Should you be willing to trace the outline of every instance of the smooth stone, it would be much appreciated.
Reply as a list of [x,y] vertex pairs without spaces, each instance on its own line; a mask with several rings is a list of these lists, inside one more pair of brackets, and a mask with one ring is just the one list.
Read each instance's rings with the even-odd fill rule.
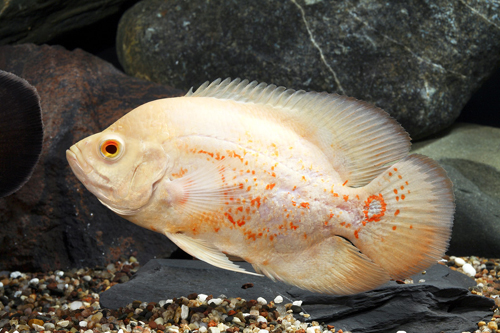
[[[186,260],[156,259],[149,262],[139,270],[133,279],[126,283],[116,285],[100,294],[100,307],[115,309],[125,306],[135,300],[146,302],[158,302],[161,298],[186,296],[194,292],[217,296],[224,294],[227,298],[238,297],[248,300],[260,298],[271,299],[280,296],[290,302],[302,300],[302,310],[310,315],[310,320],[332,325],[345,331],[382,333],[403,329],[409,332],[453,332],[474,331],[478,321],[489,319],[494,300],[471,294],[467,288],[477,285],[473,279],[459,272],[454,271],[443,265],[436,264],[427,270],[425,275],[419,274],[411,277],[415,282],[425,276],[425,282],[412,284],[401,284],[391,281],[374,290],[350,296],[332,296],[308,292],[292,286],[272,281],[264,277],[253,276],[220,269],[200,261]],[[241,289],[241,284],[254,283],[254,288]],[[244,263],[238,263],[242,268],[252,271],[251,265]]]
[[433,138],[415,143],[412,147],[412,152],[426,155],[436,160],[443,166],[453,183],[456,209],[450,244],[447,253],[456,256],[468,256],[472,255],[496,258],[500,252],[500,215],[497,210],[500,205],[500,155],[497,150],[500,145],[500,129],[491,127],[464,123],[457,123],[448,130]]
[[470,276],[473,277],[476,275],[476,271],[471,264],[467,263],[463,265],[462,268],[464,272],[465,273]]
[[[0,46],[0,68],[22,77],[35,86],[41,98],[42,112],[44,127],[44,142],[40,159],[31,179],[17,192],[10,196],[0,199],[0,220],[2,224],[2,245],[0,249],[0,266],[4,269],[14,268],[29,271],[60,271],[57,275],[64,274],[61,270],[70,267],[104,267],[136,252],[139,261],[144,263],[155,257],[168,257],[177,248],[165,236],[140,227],[118,216],[100,203],[73,174],[66,161],[65,152],[72,144],[94,133],[101,131],[132,109],[149,101],[181,94],[178,90],[127,76],[110,64],[80,49],[69,51],[57,46],[25,44]],[[23,232],[18,232],[21,224]]]
[[238,77],[261,81],[296,89],[334,92],[351,96],[374,104],[386,110],[401,123],[415,140],[439,131],[452,124],[472,94],[497,67],[500,51],[500,19],[495,15],[498,11],[493,1],[467,4],[460,1],[440,0],[429,3],[417,1],[407,2],[395,0],[353,1],[271,1],[261,0],[242,2],[224,0],[216,3],[204,0],[143,0],[132,7],[121,17],[117,38],[117,52],[121,64],[130,75],[186,89],[217,78]]
[[455,258],[454,260],[456,265],[460,267],[464,265],[465,264],[465,260],[461,258]]

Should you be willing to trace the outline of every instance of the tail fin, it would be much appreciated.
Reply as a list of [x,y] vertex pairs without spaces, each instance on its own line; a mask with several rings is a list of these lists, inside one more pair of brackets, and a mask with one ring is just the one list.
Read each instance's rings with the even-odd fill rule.
[[445,170],[430,158],[417,154],[409,156],[392,166],[363,189],[365,194],[363,211],[365,218],[356,235],[354,243],[362,252],[388,272],[392,279],[401,279],[417,273],[429,267],[443,256],[447,248],[451,232],[454,210],[454,199],[451,182],[447,176]]
[[38,160],[42,149],[43,131],[41,116],[40,100],[35,88],[23,79],[11,73],[0,71],[0,197],[9,195],[16,191],[29,179]]

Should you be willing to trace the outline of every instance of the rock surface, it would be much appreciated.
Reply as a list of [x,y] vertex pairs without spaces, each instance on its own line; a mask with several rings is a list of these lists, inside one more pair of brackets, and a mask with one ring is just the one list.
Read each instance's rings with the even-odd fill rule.
[[154,257],[168,257],[176,247],[164,236],[139,227],[119,217],[101,204],[74,176],[66,160],[65,151],[74,143],[89,135],[102,130],[127,112],[144,103],[159,98],[183,94],[177,90],[126,76],[108,63],[81,50],[70,52],[60,47],[26,45],[0,46],[0,69],[11,72],[25,79],[35,86],[41,98],[42,114],[44,126],[44,141],[40,160],[31,178],[19,192],[0,200],[0,270],[44,271],[75,267],[103,265],[135,253],[142,262]]
[[499,64],[500,40],[500,18],[496,2],[485,0],[475,2],[442,0],[430,3],[418,1],[346,1],[308,0],[235,2],[231,1],[216,2],[201,0],[183,1],[143,0],[127,11],[120,21],[117,39],[117,50],[120,61],[128,74],[185,89],[217,78],[238,77],[267,82],[296,89],[336,92],[371,102],[386,110],[400,122],[415,140],[448,127],[457,117],[472,93]]
[[134,2],[133,0],[100,0],[70,1],[48,0],[43,1],[33,0],[12,0],[0,2],[0,45],[15,43],[44,43],[66,32],[87,26],[120,11]]
[[[467,288],[475,285],[474,280],[443,265],[436,265],[429,269],[425,275],[420,274],[413,277],[415,284],[398,284],[392,281],[372,291],[350,296],[331,296],[312,293],[280,283],[275,283],[266,278],[247,275],[219,269],[200,261],[184,260],[151,260],[127,283],[116,285],[101,294],[100,299],[101,306],[108,308],[122,307],[135,300],[151,302],[197,293],[212,294],[215,298],[222,294],[228,297],[241,297],[248,300],[263,297],[269,301],[281,294],[286,303],[297,300],[303,300],[302,309],[311,315],[310,319],[334,325],[336,329],[348,330],[354,332],[385,332],[400,330],[411,332],[454,332],[473,331],[478,321],[490,317],[494,300],[471,294]],[[254,283],[252,288],[245,289],[241,287],[247,283]],[[237,263],[251,271],[251,266],[246,263]],[[419,283],[419,279],[425,279],[424,283]]]
[[437,138],[419,142],[413,145],[412,152],[426,155],[438,161],[445,168],[454,184],[454,191],[456,202],[456,211],[452,236],[448,253],[459,256],[468,255],[491,257],[497,257],[500,252],[500,214],[498,210],[500,202],[500,129],[491,127],[462,123],[457,123]]

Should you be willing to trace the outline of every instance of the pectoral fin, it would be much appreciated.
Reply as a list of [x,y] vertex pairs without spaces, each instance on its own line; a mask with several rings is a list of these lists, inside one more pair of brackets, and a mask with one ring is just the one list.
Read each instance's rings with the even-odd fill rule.
[[203,240],[193,238],[181,233],[166,233],[167,237],[184,251],[197,258],[217,267],[228,270],[252,275],[261,276],[261,274],[247,271],[230,261],[226,255],[217,248]]

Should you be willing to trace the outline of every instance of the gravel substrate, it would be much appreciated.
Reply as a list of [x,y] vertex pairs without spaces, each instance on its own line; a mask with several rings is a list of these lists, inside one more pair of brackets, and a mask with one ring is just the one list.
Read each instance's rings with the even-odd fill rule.
[[[342,333],[341,329],[315,322],[307,322],[308,314],[302,312],[300,300],[285,304],[280,296],[273,300],[266,300],[262,298],[255,300],[246,300],[239,298],[227,298],[223,295],[190,294],[184,297],[152,303],[135,302],[117,310],[101,309],[99,303],[99,293],[118,283],[124,283],[138,270],[139,265],[134,257],[130,257],[127,261],[111,264],[106,267],[41,273],[0,272],[0,333],[23,333],[47,331],[61,333],[67,332],[94,333],[106,332],[117,333],[238,333],[327,333],[331,332]],[[487,332],[500,333],[500,259],[488,259],[473,257],[451,257],[441,263],[455,270],[474,275],[478,286],[471,288],[472,293],[496,299],[490,322],[479,322],[477,332]]]

